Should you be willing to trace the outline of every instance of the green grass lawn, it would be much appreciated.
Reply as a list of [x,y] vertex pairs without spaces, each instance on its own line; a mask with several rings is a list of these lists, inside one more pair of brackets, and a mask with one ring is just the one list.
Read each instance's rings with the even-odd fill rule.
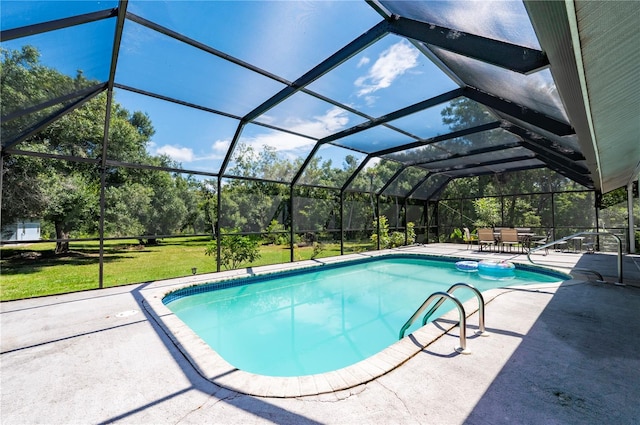
[[[54,255],[55,243],[34,244],[23,246],[6,246],[0,249],[0,300],[3,301],[99,288],[99,242],[70,242],[70,253],[62,255]],[[104,287],[108,287],[166,279],[191,275],[194,266],[197,270],[197,274],[216,272],[216,258],[205,255],[205,247],[209,242],[208,238],[181,238],[162,240],[159,244],[142,246],[135,240],[105,241],[104,266]],[[260,250],[261,257],[252,264],[245,264],[241,267],[286,263],[290,261],[290,251],[288,247],[280,246],[262,246]],[[313,247],[294,248],[294,257],[296,261],[310,259],[313,254]],[[326,244],[317,258],[340,255],[339,244]],[[363,251],[373,249],[369,243],[345,244],[345,253]]]

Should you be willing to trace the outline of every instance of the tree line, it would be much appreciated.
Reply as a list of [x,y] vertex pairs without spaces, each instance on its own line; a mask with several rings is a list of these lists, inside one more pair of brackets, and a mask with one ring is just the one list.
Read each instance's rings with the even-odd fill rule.
[[[291,160],[280,156],[275,148],[266,146],[259,151],[248,145],[238,145],[234,151],[233,166],[227,173],[240,177],[221,180],[178,172],[182,165],[165,155],[151,155],[148,149],[155,132],[150,115],[142,111],[129,111],[115,100],[111,104],[109,128],[106,147],[107,158],[118,164],[143,164],[147,167],[110,166],[103,170],[99,161],[103,153],[106,94],[102,93],[18,144],[15,148],[32,154],[3,154],[2,183],[2,223],[31,218],[41,220],[44,238],[57,238],[56,252],[63,253],[69,249],[68,238],[98,237],[101,214],[100,198],[104,196],[104,237],[138,237],[151,244],[160,236],[183,234],[215,234],[217,227],[238,232],[289,233],[288,226],[294,225],[294,233],[331,232],[341,228],[360,233],[366,239],[375,228],[376,200],[373,194],[399,169],[396,162],[383,160],[361,171],[353,181],[342,205],[340,188],[360,165],[354,156],[346,156],[341,165],[315,156],[304,170],[304,181],[312,184],[292,187],[287,182],[301,166],[304,159]],[[40,63],[39,53],[34,47],[26,46],[19,50],[1,49],[1,75],[2,117],[11,116],[14,112],[98,84],[85,78],[80,70],[73,78]],[[486,197],[508,193],[524,193],[580,189],[578,185],[548,170],[533,170],[519,173],[517,178],[485,176],[453,180],[446,188],[442,198]],[[546,198],[522,196],[505,205],[508,222],[536,226],[545,221]],[[454,131],[482,121],[485,113],[474,103],[460,98],[442,111],[443,122]],[[54,113],[65,104],[51,106],[2,122],[2,139],[9,140],[45,117]],[[382,213],[392,227],[401,227],[404,213],[398,196],[383,197]],[[491,134],[478,134],[448,141],[453,146],[490,143]],[[420,157],[424,152],[414,150],[396,155],[397,159],[406,161]],[[393,190],[402,194],[411,189],[410,179],[400,179]],[[474,205],[474,220],[496,205]],[[561,211],[569,217],[580,212],[574,208],[577,196]],[[419,169],[409,168],[406,173],[421,174]]]

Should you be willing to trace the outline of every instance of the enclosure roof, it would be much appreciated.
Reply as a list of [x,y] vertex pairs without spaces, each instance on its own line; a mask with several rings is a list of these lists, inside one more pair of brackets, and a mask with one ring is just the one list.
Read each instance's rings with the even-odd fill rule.
[[[392,180],[411,176],[415,184],[402,196],[418,196],[422,182],[443,185],[455,178],[548,167],[586,187],[609,191],[636,179],[640,170],[640,1],[354,1],[262,2],[133,1],[2,1],[2,48],[17,50],[28,44],[39,49],[42,63],[72,77],[79,71],[94,84],[75,90],[52,90],[48,99],[25,99],[19,108],[2,110],[2,155],[21,152],[21,143],[65,114],[105,91],[128,109],[147,111],[158,131],[149,149],[174,157],[185,170],[233,178],[238,146],[268,147],[283,157],[297,159],[298,168],[280,176],[252,176],[295,184],[319,184],[305,171],[314,158],[357,161],[357,172],[337,184],[345,190],[370,165],[384,160],[397,165]],[[393,189],[393,181],[386,181],[379,192]],[[10,123],[19,119],[26,123],[17,130]],[[105,165],[112,164],[105,149]]]

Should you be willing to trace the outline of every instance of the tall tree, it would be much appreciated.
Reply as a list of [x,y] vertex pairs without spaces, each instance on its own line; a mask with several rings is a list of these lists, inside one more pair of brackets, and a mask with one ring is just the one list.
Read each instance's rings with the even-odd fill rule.
[[[51,222],[57,239],[56,252],[61,254],[69,249],[68,240],[74,230],[87,235],[97,231],[100,178],[101,172],[98,163],[69,160],[52,160],[29,156],[10,155],[4,157],[2,219],[5,223],[25,218],[40,219]],[[20,50],[2,49],[1,77],[2,111],[3,116],[97,83],[86,79],[80,70],[74,79],[40,63],[38,50],[26,45]],[[40,132],[15,145],[21,150],[51,154],[80,159],[100,159],[102,152],[106,111],[106,96],[104,93],[86,102],[83,106],[59,118]],[[108,149],[109,158],[132,163],[148,162],[146,146],[154,132],[149,116],[141,112],[131,113],[114,101],[112,105]],[[127,178],[132,174],[122,169],[112,169],[107,172],[107,185],[120,190],[106,196],[117,205],[123,205],[119,197],[135,194],[139,201],[146,195],[125,186],[137,183]],[[3,142],[8,137],[15,137],[43,117],[53,114],[61,106],[53,106],[2,123]],[[140,224],[130,222],[126,227],[131,231],[138,229]],[[120,214],[119,219],[112,221],[113,227],[128,214]],[[140,202],[131,202],[126,205],[137,204],[143,212]],[[108,212],[118,213],[111,208]]]

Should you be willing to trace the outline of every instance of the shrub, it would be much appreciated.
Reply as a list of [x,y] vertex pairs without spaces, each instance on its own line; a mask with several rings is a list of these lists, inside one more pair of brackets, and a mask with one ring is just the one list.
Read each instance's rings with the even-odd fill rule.
[[[390,240],[388,233],[389,229],[387,217],[383,215],[373,221],[372,225],[373,225],[374,232],[370,238],[373,243],[377,246],[379,238],[380,249],[388,248]],[[379,222],[379,236],[377,232],[378,226],[378,220]]]
[[[243,262],[251,263],[260,258],[259,245],[259,241],[255,238],[237,234],[232,234],[221,237],[220,264],[229,270],[238,268]],[[208,244],[205,250],[205,254],[213,256],[217,255],[217,245],[218,241],[214,240]]]
[[263,237],[265,244],[282,245],[288,245],[290,242],[290,236],[288,232],[286,232],[285,226],[274,219],[270,223],[265,230]]
[[[405,232],[395,231],[390,234],[389,233],[388,219],[384,216],[380,216],[380,249],[393,248],[405,245]],[[406,245],[414,244],[416,239],[415,228],[415,224],[412,222],[407,223],[406,238]],[[375,244],[377,244],[378,236],[375,232],[371,237],[371,241]],[[377,220],[373,221],[374,230],[377,229]]]

